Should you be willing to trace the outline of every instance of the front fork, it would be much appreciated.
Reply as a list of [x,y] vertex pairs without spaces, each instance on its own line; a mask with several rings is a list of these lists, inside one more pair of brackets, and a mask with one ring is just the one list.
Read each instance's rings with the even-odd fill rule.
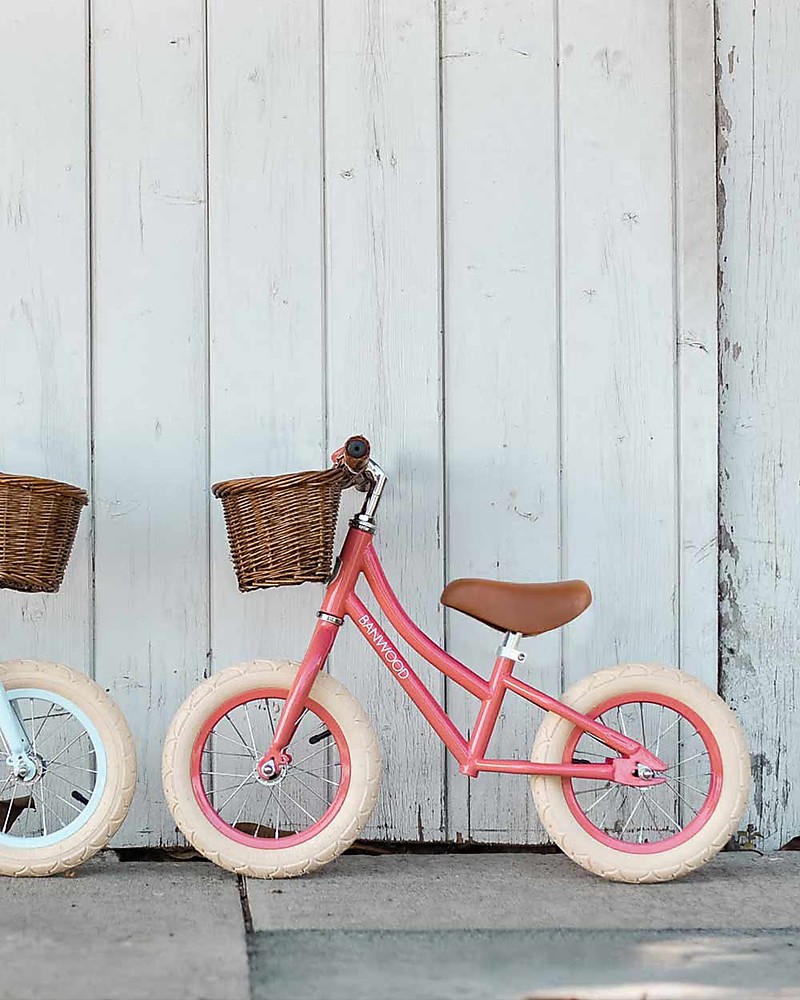
[[337,635],[342,620],[328,616],[319,619],[308,648],[279,717],[271,745],[255,766],[261,779],[269,780],[276,777],[283,767],[291,763],[291,756],[284,751],[291,741],[319,671],[323,668]]
[[22,781],[32,781],[37,772],[37,765],[33,755],[33,749],[25,731],[12,705],[4,686],[0,682],[0,729],[8,754],[6,762],[16,778]]

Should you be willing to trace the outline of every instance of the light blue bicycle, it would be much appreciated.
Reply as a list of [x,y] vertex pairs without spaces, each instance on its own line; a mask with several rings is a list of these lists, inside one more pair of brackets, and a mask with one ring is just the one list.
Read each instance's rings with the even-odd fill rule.
[[[58,664],[22,659],[0,663],[0,870],[0,874],[42,876],[64,871],[85,861],[107,844],[126,816],[136,784],[135,746],[123,714],[105,691],[85,675]],[[31,592],[56,592],[61,585],[86,496],[82,490],[54,481],[0,474],[0,588]]]

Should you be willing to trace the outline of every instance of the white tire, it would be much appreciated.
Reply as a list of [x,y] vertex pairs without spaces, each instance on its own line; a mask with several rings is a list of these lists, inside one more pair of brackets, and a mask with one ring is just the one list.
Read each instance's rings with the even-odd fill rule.
[[[587,870],[609,880],[642,883],[668,881],[682,876],[706,863],[724,847],[736,830],[747,803],[750,784],[750,759],[742,728],[732,711],[719,696],[693,677],[681,671],[649,664],[628,664],[602,670],[584,679],[569,689],[562,699],[568,705],[586,714],[619,696],[650,692],[683,704],[705,722],[717,743],[722,765],[722,786],[716,804],[703,825],[685,841],[662,851],[635,853],[600,842],[578,819],[566,798],[562,778],[555,776],[532,775],[530,782],[534,801],[542,822],[549,835],[566,854]],[[563,761],[568,742],[575,732],[573,724],[553,713],[548,713],[537,734],[531,759],[542,762],[559,763]]]
[[286,878],[308,873],[335,859],[356,839],[370,817],[378,797],[381,773],[381,757],[376,734],[360,705],[340,682],[326,673],[318,674],[309,697],[329,714],[339,728],[347,745],[350,762],[349,786],[338,810],[321,830],[302,843],[277,848],[265,840],[265,847],[237,842],[211,821],[199,803],[192,784],[191,758],[204,727],[225,704],[261,689],[289,691],[299,668],[299,664],[289,661],[252,661],[230,667],[210,677],[195,689],[178,711],[168,731],[163,754],[163,783],[166,800],[178,827],[198,852],[222,867],[235,873],[257,878]]
[[[123,822],[132,800],[136,784],[136,758],[135,747],[126,721],[119,708],[102,688],[85,675],[58,664],[28,660],[0,663],[0,677],[8,694],[13,697],[15,691],[34,690],[65,699],[84,714],[97,734],[105,755],[105,781],[99,799],[84,823],[63,839],[45,846],[24,845],[24,838],[19,836],[20,847],[4,841],[0,846],[0,874],[15,876],[47,876],[76,867],[104,848]],[[48,781],[46,772],[41,782]]]

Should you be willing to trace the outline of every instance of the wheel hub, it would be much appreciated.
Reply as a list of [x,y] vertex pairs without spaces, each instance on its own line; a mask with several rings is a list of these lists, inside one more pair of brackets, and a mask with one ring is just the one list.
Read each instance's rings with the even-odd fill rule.
[[8,757],[6,762],[12,773],[16,779],[25,783],[32,783],[40,780],[46,770],[46,763],[40,754],[29,754],[19,753]]

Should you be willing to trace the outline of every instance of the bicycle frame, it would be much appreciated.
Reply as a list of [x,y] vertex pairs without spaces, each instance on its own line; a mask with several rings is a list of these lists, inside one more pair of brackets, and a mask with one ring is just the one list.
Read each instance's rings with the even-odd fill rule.
[[[311,641],[277,723],[272,744],[257,765],[261,776],[271,778],[292,761],[283,750],[290,742],[318,672],[323,668],[346,616],[351,619],[454,756],[462,773],[472,778],[485,771],[531,775],[542,774],[615,781],[627,785],[652,785],[664,780],[639,778],[636,772],[640,766],[661,772],[667,766],[638,742],[577,711],[512,676],[516,660],[507,645],[501,646],[488,682],[441,648],[411,620],[391,588],[373,544],[373,530],[363,525],[363,519],[355,518],[350,526],[333,580],[328,585]],[[506,693],[510,691],[547,711],[557,713],[620,754],[601,763],[568,762],[557,764],[515,759],[487,759],[485,755]],[[382,627],[354,591],[362,574],[377,603],[397,632],[423,659],[481,701],[470,740],[466,739],[390,640]]]

